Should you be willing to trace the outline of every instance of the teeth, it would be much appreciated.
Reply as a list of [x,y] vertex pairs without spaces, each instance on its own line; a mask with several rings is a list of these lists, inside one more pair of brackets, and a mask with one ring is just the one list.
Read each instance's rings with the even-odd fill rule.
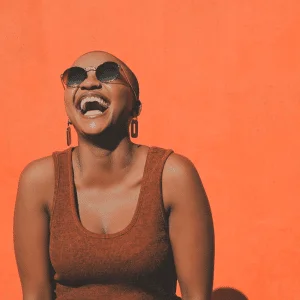
[[98,110],[90,110],[92,111],[87,111],[84,115],[88,116],[89,115],[98,115],[102,114],[102,112]]
[[85,104],[88,102],[92,102],[96,101],[97,102],[102,106],[106,108],[108,108],[109,104],[101,98],[99,97],[93,96],[91,97],[87,97],[82,100],[80,104],[81,111],[82,110],[86,109],[85,108]]

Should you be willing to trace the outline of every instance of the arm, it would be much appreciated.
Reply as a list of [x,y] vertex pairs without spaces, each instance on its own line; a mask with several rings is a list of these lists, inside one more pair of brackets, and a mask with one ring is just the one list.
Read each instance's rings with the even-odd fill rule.
[[48,171],[44,172],[47,165],[43,160],[38,160],[32,162],[25,167],[20,176],[15,206],[13,232],[14,230],[14,247],[16,260],[23,293],[23,300],[53,300],[53,289],[51,285],[50,266],[48,243],[49,231],[49,218],[46,209],[45,200],[45,196],[50,187],[46,187],[47,181],[47,175]]
[[163,193],[164,198],[170,204],[169,229],[170,239],[172,246],[178,279],[183,300],[210,300],[213,286],[214,268],[214,233],[213,222],[209,203],[204,189],[197,171],[192,162],[183,156],[174,153],[167,159],[163,177],[163,186],[165,187]]

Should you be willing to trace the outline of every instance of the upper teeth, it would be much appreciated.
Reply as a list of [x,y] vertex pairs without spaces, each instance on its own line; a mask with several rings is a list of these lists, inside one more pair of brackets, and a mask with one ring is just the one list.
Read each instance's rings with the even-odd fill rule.
[[87,97],[85,98],[81,101],[80,106],[81,110],[83,110],[85,106],[85,103],[89,102],[93,102],[95,101],[99,103],[101,105],[107,108],[108,108],[109,104],[102,99],[102,98],[94,96],[90,96],[92,97]]

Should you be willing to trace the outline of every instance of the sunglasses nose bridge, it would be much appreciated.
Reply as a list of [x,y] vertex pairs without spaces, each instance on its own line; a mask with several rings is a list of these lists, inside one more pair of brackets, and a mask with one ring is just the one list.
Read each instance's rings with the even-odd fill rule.
[[86,78],[81,82],[80,87],[81,88],[91,88],[96,87],[100,88],[102,87],[102,83],[100,82],[96,76],[96,70],[94,69],[88,69],[90,70],[86,70]]

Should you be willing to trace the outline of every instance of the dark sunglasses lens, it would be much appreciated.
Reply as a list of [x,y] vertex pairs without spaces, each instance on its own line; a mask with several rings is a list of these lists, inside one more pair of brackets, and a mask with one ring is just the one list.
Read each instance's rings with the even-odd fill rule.
[[70,86],[74,86],[78,85],[86,79],[86,72],[83,68],[77,67],[72,67],[68,69],[63,73],[63,77],[62,78],[65,85]]
[[106,62],[99,66],[96,71],[96,75],[99,81],[104,82],[106,82],[114,80],[119,76],[119,67],[117,63],[111,62]]

